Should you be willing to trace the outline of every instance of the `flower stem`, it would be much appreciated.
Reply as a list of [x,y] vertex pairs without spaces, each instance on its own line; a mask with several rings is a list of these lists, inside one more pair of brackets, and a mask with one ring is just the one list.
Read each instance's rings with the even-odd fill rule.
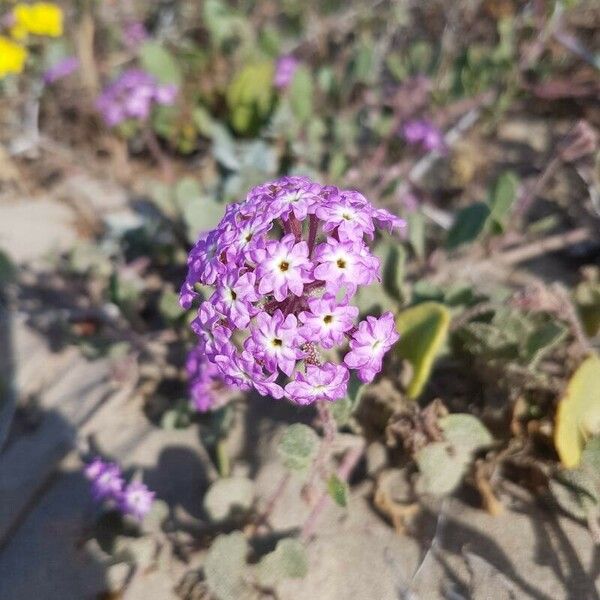
[[161,167],[164,176],[167,181],[173,181],[173,173],[170,162],[162,150],[155,134],[151,127],[145,127],[143,131],[144,139],[151,154],[157,164]]
[[290,227],[291,233],[293,233],[298,243],[301,239],[302,231],[302,226],[299,220],[291,213],[288,222]]
[[[301,541],[305,543],[313,536],[321,513],[329,503],[330,497],[327,491],[324,491],[317,502],[303,525],[300,537]],[[362,442],[361,444],[348,450],[345,455],[336,473],[338,478],[342,481],[346,483],[363,454],[365,446]]]
[[221,477],[229,477],[231,470],[230,460],[229,457],[226,438],[220,438],[217,443],[216,448],[216,457],[218,470]]
[[309,215],[309,231],[308,238],[309,258],[311,257],[314,247],[316,239],[318,227],[318,221],[315,215]]

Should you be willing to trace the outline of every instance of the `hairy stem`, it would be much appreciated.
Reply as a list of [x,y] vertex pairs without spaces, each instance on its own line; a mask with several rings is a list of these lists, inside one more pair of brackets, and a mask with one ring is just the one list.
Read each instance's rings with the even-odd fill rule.
[[[308,542],[314,534],[318,521],[319,516],[329,503],[330,497],[326,490],[321,495],[305,522],[302,529],[300,536],[301,541]],[[336,473],[338,478],[346,483],[363,454],[365,446],[362,442],[361,444],[347,451]]]
[[268,499],[264,509],[257,517],[255,523],[251,525],[249,532],[253,536],[257,529],[267,522],[277,503],[280,498],[285,491],[292,475],[287,471],[282,477],[274,491]]
[[317,234],[318,226],[318,221],[315,215],[310,215],[309,220],[308,249],[309,247],[309,258],[311,257],[315,244]]
[[170,162],[160,147],[158,140],[154,132],[150,127],[145,127],[143,133],[144,139],[149,150],[156,163],[160,166],[167,181],[173,181],[173,174]]
[[288,221],[291,233],[295,236],[297,242],[301,241],[302,226],[299,220],[291,213]]

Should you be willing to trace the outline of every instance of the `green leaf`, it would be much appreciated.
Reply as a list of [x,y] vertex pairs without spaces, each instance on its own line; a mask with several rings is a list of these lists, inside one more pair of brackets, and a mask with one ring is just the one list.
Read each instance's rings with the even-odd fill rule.
[[566,468],[572,468],[579,465],[584,447],[587,440],[594,435],[600,434],[600,356],[592,353],[579,367],[571,378],[564,394],[559,403],[556,418],[554,442],[562,463]]
[[574,294],[574,299],[578,309],[579,314],[587,336],[594,337],[600,333],[600,269],[594,267],[584,269],[584,275],[585,279],[576,287]]
[[484,227],[490,215],[490,209],[487,204],[481,202],[477,202],[460,210],[456,216],[455,220],[448,234],[446,245],[449,250],[453,250],[457,248],[461,245],[470,243],[477,239]]
[[348,488],[346,483],[340,479],[336,474],[332,474],[328,480],[327,485],[327,490],[329,494],[336,504],[342,507],[347,507],[347,498]]
[[218,599],[231,600],[235,598],[242,598],[248,591],[248,585],[244,580],[244,575],[247,569],[246,564],[246,558],[249,549],[247,541],[241,532],[236,531],[227,535],[221,535],[216,538],[208,552],[203,567],[206,581],[210,589]]
[[168,322],[171,323],[175,322],[183,316],[184,312],[179,302],[179,295],[173,290],[167,288],[162,292],[158,307],[159,311],[164,319]]
[[494,186],[489,199],[490,217],[503,231],[512,207],[517,197],[517,193],[519,181],[516,175],[512,171],[508,171],[501,174]]
[[157,78],[160,83],[165,84],[174,84],[180,87],[183,81],[183,76],[176,60],[171,53],[167,50],[157,41],[147,41],[142,44],[139,50],[139,55],[140,61],[144,69]]
[[206,512],[212,522],[219,522],[238,515],[247,513],[251,508],[254,500],[254,483],[249,479],[242,477],[229,477],[216,480],[209,488],[204,498],[203,506]]
[[184,177],[178,183],[175,190],[175,199],[187,228],[188,238],[193,244],[198,238],[199,234],[211,230],[218,224],[224,213],[224,205],[219,204],[211,197],[203,193],[197,181],[191,177]]
[[407,215],[407,221],[408,239],[415,254],[419,259],[423,259],[425,255],[425,245],[426,241],[425,230],[425,215],[420,211],[413,211]]
[[518,341],[512,336],[510,331],[501,328],[494,324],[479,322],[471,322],[461,327],[454,335],[454,339],[459,345],[462,351],[466,352],[472,356],[488,359],[497,359],[516,360],[519,356],[519,348]]
[[330,409],[338,427],[342,427],[348,424],[353,413],[356,409],[359,403],[363,393],[367,386],[359,380],[354,370],[350,375],[347,392],[346,396],[330,405]]
[[279,541],[274,551],[263,557],[259,563],[257,572],[259,581],[263,587],[272,587],[279,582],[288,579],[300,579],[305,577],[308,571],[308,557],[305,548],[300,541],[290,538],[286,538]]
[[394,241],[395,240],[391,239],[385,239],[377,245],[375,253],[381,260],[382,267],[382,279],[385,290],[390,296],[399,300],[402,299],[402,287],[404,282],[405,266],[407,256],[404,247]]
[[307,122],[311,117],[313,113],[314,83],[311,73],[308,68],[304,66],[300,66],[296,71],[289,89],[289,94],[292,111],[300,122]]
[[0,285],[5,285],[13,281],[16,277],[16,269],[9,256],[4,251],[0,250]]
[[588,440],[582,453],[581,462],[582,468],[583,468],[595,474],[600,482],[600,435],[596,435]]
[[319,441],[318,435],[309,427],[303,424],[293,424],[287,428],[279,442],[278,451],[283,460],[284,464],[288,469],[301,471],[307,468],[316,454]]
[[434,442],[424,447],[416,454],[415,459],[420,472],[417,489],[422,492],[434,495],[445,495],[452,492],[459,484],[466,470],[467,464],[463,457],[456,457],[450,444],[443,442]]
[[532,365],[537,364],[542,357],[564,339],[567,334],[567,329],[562,325],[554,321],[550,321],[533,330],[526,339],[524,352],[526,361]]
[[452,492],[459,484],[473,457],[473,453],[489,444],[493,441],[489,432],[477,418],[467,414],[451,414],[441,418],[438,422],[444,433],[445,441],[428,444],[416,454],[415,458],[421,475],[418,481],[418,489],[423,492],[435,495],[444,495]]
[[271,111],[274,97],[272,83],[274,68],[272,61],[262,61],[245,65],[234,77],[226,90],[226,98],[230,113],[231,124],[238,133],[245,135],[255,133]]
[[136,537],[123,536],[119,535],[116,539],[112,554],[120,562],[130,562],[136,564],[140,569],[144,570],[151,566],[155,561],[157,550],[157,542],[153,535],[147,535]]
[[439,419],[438,424],[442,428],[446,441],[450,442],[455,449],[460,452],[472,453],[491,444],[494,440],[486,427],[474,415],[459,413],[453,413]]
[[443,302],[445,297],[444,291],[439,287],[426,280],[419,280],[413,285],[412,294],[412,304],[418,304],[427,301]]
[[396,350],[400,357],[410,362],[413,369],[413,375],[407,389],[407,395],[412,399],[416,399],[421,393],[429,378],[434,361],[446,341],[450,320],[450,313],[444,305],[433,302],[424,302],[400,312],[396,318],[396,328],[400,335],[400,339],[396,346]]

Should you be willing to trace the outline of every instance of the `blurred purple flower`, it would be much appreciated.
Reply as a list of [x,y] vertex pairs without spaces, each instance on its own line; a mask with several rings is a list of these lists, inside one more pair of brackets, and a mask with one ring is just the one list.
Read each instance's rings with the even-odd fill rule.
[[119,508],[124,514],[128,514],[141,521],[150,510],[155,496],[155,492],[149,490],[147,486],[140,482],[130,482],[121,495],[119,501]]
[[403,129],[403,133],[404,137],[409,144],[420,145],[428,151],[436,151],[443,152],[446,148],[443,133],[434,124],[427,120],[412,120],[405,123]]
[[126,486],[120,467],[114,463],[107,462],[97,457],[84,468],[85,477],[91,482],[93,498],[98,501],[109,501],[124,514],[129,514],[140,520],[149,512],[156,493],[149,490],[146,485],[140,482],[131,482]]
[[92,495],[97,500],[105,500],[103,499],[118,501],[124,485],[121,471],[116,464],[103,461],[99,458],[97,458],[86,466],[84,473],[87,479],[91,481],[92,487]]
[[400,197],[400,201],[404,209],[409,213],[415,212],[419,207],[421,202],[417,195],[413,192],[410,191],[405,193]]
[[205,353],[202,347],[197,346],[189,352],[186,363],[186,369],[188,376],[188,385],[193,407],[199,412],[206,412],[220,408],[227,403],[228,398],[228,394],[231,390],[223,381],[220,371],[217,365],[208,361]]
[[127,23],[123,29],[122,34],[123,43],[130,49],[134,49],[147,40],[149,36],[144,24],[138,21],[132,21]]
[[285,89],[290,85],[297,69],[300,63],[296,58],[290,55],[281,55],[278,59],[276,63],[273,85],[279,89]]
[[154,104],[169,105],[173,103],[177,94],[177,87],[172,85],[160,85],[151,74],[139,69],[129,69],[121,74],[118,78],[108,85],[96,101],[96,107],[100,111],[105,122],[109,127],[113,127],[128,119],[147,120]]
[[43,75],[43,80],[46,85],[50,85],[61,79],[65,78],[75,72],[79,67],[79,60],[74,56],[70,56],[62,59],[45,71]]

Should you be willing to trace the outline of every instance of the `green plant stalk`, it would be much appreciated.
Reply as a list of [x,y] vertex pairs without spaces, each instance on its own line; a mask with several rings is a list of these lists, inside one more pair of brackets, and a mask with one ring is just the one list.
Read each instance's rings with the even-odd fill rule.
[[216,459],[218,471],[220,476],[224,478],[230,476],[231,472],[231,465],[228,450],[227,440],[224,437],[219,439],[216,445]]

